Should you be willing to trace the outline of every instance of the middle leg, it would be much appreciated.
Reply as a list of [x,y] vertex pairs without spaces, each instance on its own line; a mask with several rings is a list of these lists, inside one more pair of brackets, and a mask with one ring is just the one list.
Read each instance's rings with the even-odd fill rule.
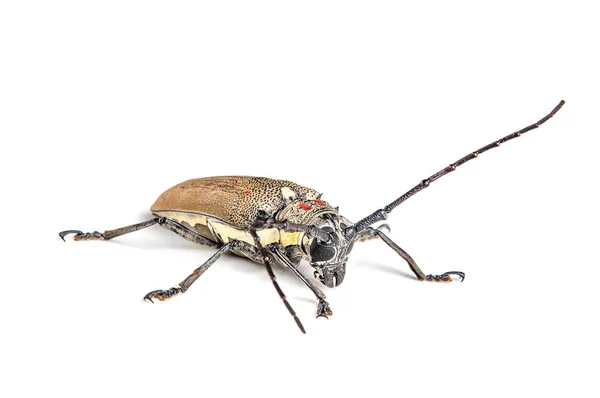
[[237,247],[237,241],[231,241],[224,245],[211,257],[184,280],[180,283],[178,287],[173,287],[167,290],[157,290],[150,292],[144,296],[144,300],[146,300],[153,303],[153,298],[163,301],[168,299],[180,293],[185,293],[194,282],[214,263],[225,253]]

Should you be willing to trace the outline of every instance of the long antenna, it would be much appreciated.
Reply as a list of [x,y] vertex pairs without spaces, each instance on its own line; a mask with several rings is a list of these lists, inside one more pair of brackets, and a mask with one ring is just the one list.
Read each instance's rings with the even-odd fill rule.
[[428,187],[431,183],[444,176],[454,171],[459,166],[477,157],[481,154],[493,148],[495,148],[508,141],[521,136],[523,134],[540,126],[556,114],[565,103],[562,99],[559,104],[547,115],[537,122],[514,133],[508,135],[481,148],[467,155],[422,181],[410,190],[391,203],[359,221],[353,226],[346,228],[345,235],[350,237],[363,230],[370,225],[379,221],[386,219],[388,214],[399,205],[423,189]]

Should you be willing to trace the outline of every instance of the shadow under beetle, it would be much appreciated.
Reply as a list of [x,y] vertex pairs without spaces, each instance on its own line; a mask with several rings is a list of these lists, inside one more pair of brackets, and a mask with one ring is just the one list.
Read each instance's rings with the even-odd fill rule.
[[425,275],[411,256],[389,238],[382,230],[388,228],[385,224],[375,228],[370,225],[383,220],[396,207],[443,176],[453,171],[459,166],[487,151],[540,126],[553,116],[565,104],[562,100],[548,115],[531,125],[480,148],[425,179],[394,201],[355,223],[340,215],[337,208],[322,200],[318,191],[287,181],[258,177],[233,176],[193,179],[177,185],[162,193],[151,208],[155,218],[141,223],[103,232],[86,233],[76,230],[69,230],[58,233],[61,238],[74,233],[74,240],[102,239],[107,240],[157,224],[193,242],[218,249],[217,252],[176,287],[165,290],[155,290],[143,297],[150,302],[154,298],[162,301],[187,290],[202,274],[227,251],[264,264],[276,290],[303,333],[305,329],[276,281],[271,264],[276,262],[291,270],[315,295],[318,301],[316,317],[328,317],[332,312],[323,292],[297,269],[301,260],[306,259],[314,269],[314,275],[321,283],[330,288],[340,285],[344,278],[347,260],[355,242],[379,237],[406,261],[419,280],[446,282],[452,281],[452,275],[464,280],[464,272],[451,271],[438,275]]

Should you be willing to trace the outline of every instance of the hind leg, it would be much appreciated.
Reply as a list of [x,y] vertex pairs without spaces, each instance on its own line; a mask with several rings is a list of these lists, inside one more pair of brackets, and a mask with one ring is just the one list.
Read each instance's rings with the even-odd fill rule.
[[140,223],[116,229],[112,230],[107,230],[102,233],[95,231],[91,233],[89,232],[84,232],[77,230],[69,230],[63,231],[59,233],[59,237],[64,241],[65,241],[64,237],[70,234],[75,234],[74,239],[75,241],[86,240],[100,239],[105,240],[109,240],[115,237],[123,235],[129,233],[144,229],[153,225],[160,222],[161,218],[156,218]]
[[97,231],[91,232],[84,232],[77,230],[67,230],[59,233],[59,237],[64,241],[66,236],[70,234],[75,234],[74,241],[87,240],[109,240],[122,235],[144,229],[157,224],[179,235],[185,239],[208,247],[219,248],[221,245],[206,238],[186,228],[182,225],[170,219],[162,217],[158,217],[153,219],[140,223],[112,230],[108,230],[101,233]]

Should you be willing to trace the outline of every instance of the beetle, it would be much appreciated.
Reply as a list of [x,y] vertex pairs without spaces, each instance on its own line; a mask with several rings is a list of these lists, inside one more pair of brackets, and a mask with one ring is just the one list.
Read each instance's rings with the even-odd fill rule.
[[258,177],[234,176],[193,179],[178,184],[161,194],[151,208],[154,218],[144,222],[112,230],[88,233],[77,230],[68,230],[58,233],[61,239],[70,234],[74,234],[74,240],[107,240],[157,224],[192,242],[217,249],[216,253],[177,286],[164,290],[154,290],[145,295],[144,299],[152,303],[154,298],[162,301],[186,292],[195,281],[225,253],[230,252],[264,265],[276,290],[303,333],[305,329],[277,283],[271,263],[278,263],[291,271],[313,292],[317,300],[317,317],[329,317],[332,312],[325,295],[317,285],[298,270],[299,261],[306,259],[314,270],[314,277],[328,288],[333,288],[343,283],[349,254],[357,241],[379,238],[407,262],[410,268],[419,280],[442,282],[451,282],[453,275],[463,282],[465,274],[459,271],[450,271],[437,275],[425,274],[409,254],[389,238],[383,229],[389,230],[386,223],[375,228],[370,225],[384,220],[393,209],[440,178],[483,153],[540,126],[556,114],[565,102],[561,101],[550,113],[535,123],[491,143],[465,156],[424,180],[389,204],[355,223],[340,215],[338,209],[322,199],[318,191],[289,181]]

